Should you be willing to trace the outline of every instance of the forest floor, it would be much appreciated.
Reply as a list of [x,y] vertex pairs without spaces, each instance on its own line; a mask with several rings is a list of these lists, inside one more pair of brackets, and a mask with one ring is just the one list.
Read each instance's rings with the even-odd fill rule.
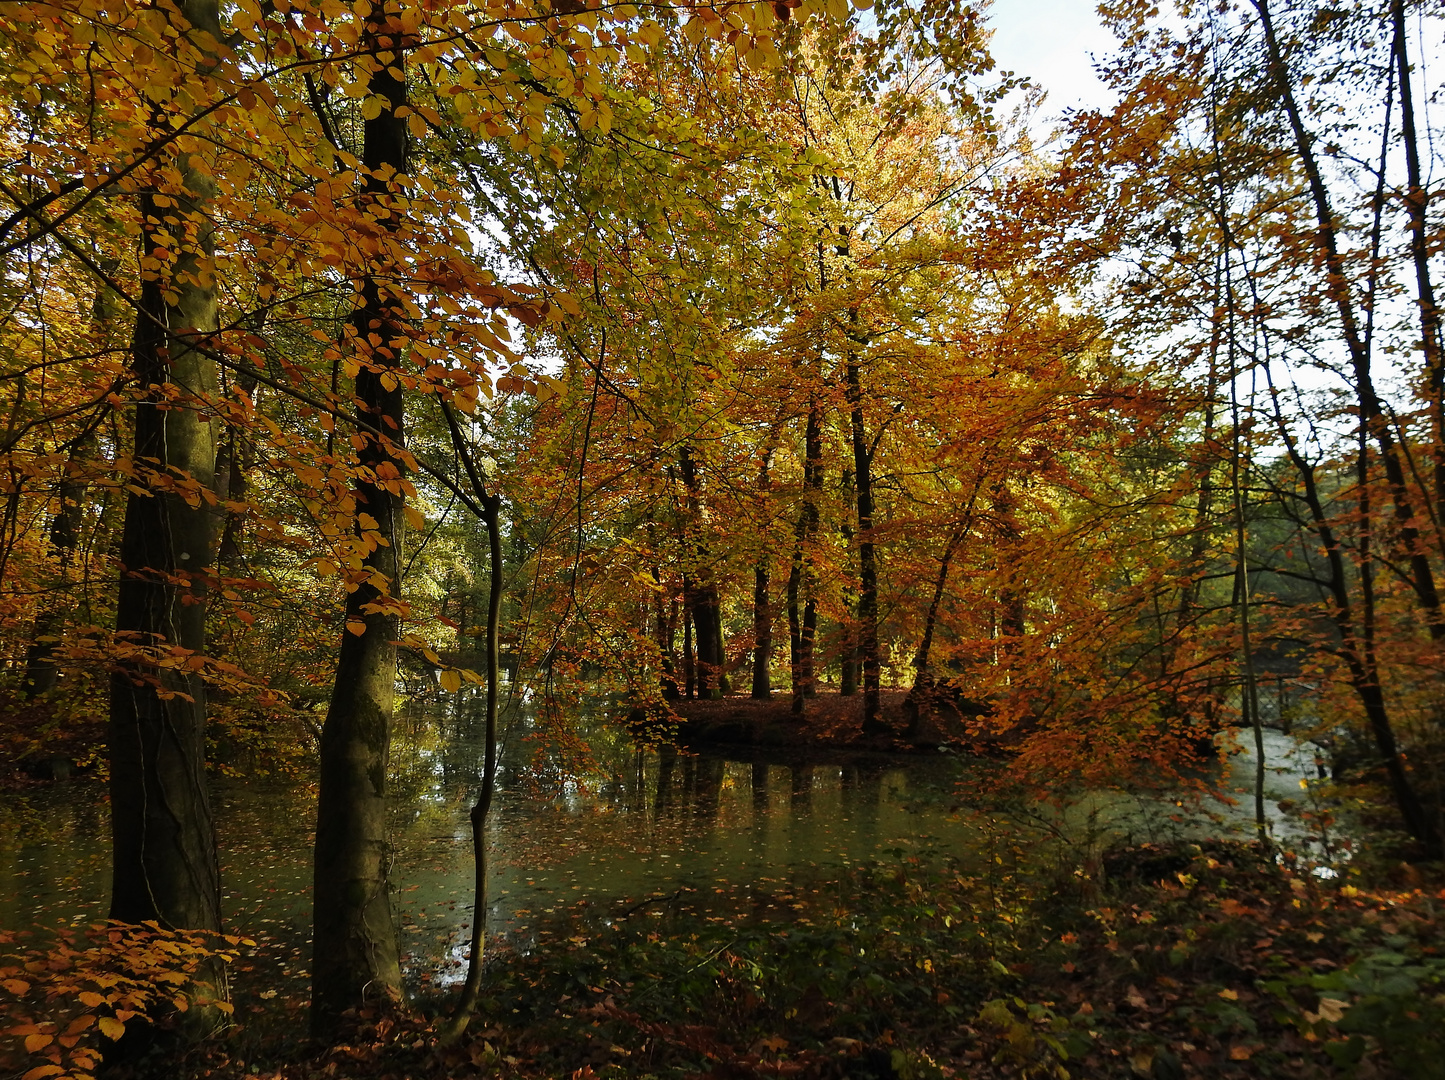
[[[494,953],[482,1010],[463,1039],[443,1047],[420,1004],[416,1013],[359,1015],[346,1043],[323,1053],[305,1052],[296,1039],[305,1002],[291,1002],[293,1023],[241,1029],[164,1067],[166,1077],[420,1080],[482,1075],[517,1080],[706,1076],[939,1080],[970,1078],[1400,1077],[1421,1080],[1445,1077],[1445,958],[1440,920],[1445,884],[1397,864],[1378,888],[1323,879],[1233,842],[1118,850],[1090,869],[1025,869],[1037,854],[1004,842],[986,877],[969,876],[951,862],[909,858],[812,880],[772,881],[679,894],[598,918],[580,906],[526,953]],[[238,1019],[262,1009],[238,1000]]]

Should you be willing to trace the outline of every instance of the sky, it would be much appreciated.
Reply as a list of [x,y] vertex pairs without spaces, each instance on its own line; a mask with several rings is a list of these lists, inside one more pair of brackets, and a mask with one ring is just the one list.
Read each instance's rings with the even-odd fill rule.
[[1112,50],[1113,38],[1101,25],[1095,9],[1098,0],[994,0],[987,20],[995,32],[990,46],[999,69],[1025,75],[1049,92],[1043,108],[1044,117],[1057,117],[1067,108],[1104,106],[1111,102],[1111,96],[1092,71],[1090,53],[1103,55]]

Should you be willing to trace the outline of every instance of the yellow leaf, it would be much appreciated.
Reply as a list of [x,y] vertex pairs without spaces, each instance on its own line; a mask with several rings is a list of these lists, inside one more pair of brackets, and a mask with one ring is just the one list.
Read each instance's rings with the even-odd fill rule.
[[358,524],[361,529],[366,530],[377,530],[379,527],[379,522],[370,514],[363,512],[358,515]]
[[439,678],[440,683],[443,689],[448,692],[455,692],[459,690],[462,682],[462,677],[460,673],[452,668],[441,672]]
[[418,531],[426,529],[426,520],[424,515],[412,506],[406,506],[404,510],[407,521],[410,527]]
[[383,109],[383,99],[378,96],[372,95],[367,97],[362,106],[362,112],[364,120],[375,120],[380,116]]
[[1319,1014],[1320,1018],[1330,1023],[1338,1023],[1343,1017],[1345,1010],[1350,1007],[1350,1003],[1343,1000],[1325,997],[1319,1000]]
[[1236,990],[1226,988],[1219,991],[1217,996],[1228,1001],[1234,1001],[1238,1000],[1239,996]]
[[357,636],[364,634],[366,630],[366,624],[364,620],[360,619],[348,619],[346,625],[347,631]]
[[119,1040],[124,1033],[125,1029],[124,1023],[113,1017],[101,1017],[99,1021],[100,1031],[108,1038],[112,1040]]
[[65,1071],[54,1063],[33,1068],[23,1074],[22,1080],[41,1080],[41,1078],[59,1075]]

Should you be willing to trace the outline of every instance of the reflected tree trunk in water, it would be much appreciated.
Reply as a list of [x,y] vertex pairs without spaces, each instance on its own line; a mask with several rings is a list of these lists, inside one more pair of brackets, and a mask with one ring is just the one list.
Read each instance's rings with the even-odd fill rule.
[[672,746],[664,746],[659,749],[658,774],[654,805],[654,814],[659,817],[669,808],[673,775],[678,752]]
[[769,766],[765,763],[753,763],[751,770],[751,791],[755,822],[759,821],[766,812],[769,800],[768,777]]
[[715,818],[719,811],[721,790],[724,774],[725,763],[721,758],[705,757],[697,760],[696,769],[697,783],[694,806],[698,817]]
[[791,789],[792,803],[795,808],[805,807],[809,804],[811,797],[813,770],[811,766],[792,766],[791,771]]

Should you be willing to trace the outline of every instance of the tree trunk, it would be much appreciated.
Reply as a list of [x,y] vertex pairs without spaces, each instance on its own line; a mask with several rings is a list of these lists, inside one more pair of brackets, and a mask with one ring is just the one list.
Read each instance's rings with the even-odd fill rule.
[[690,590],[688,579],[684,576],[683,623],[683,655],[684,689],[683,697],[688,700],[692,700],[696,697],[697,681],[697,670],[693,644],[693,623],[689,596]]
[[1326,292],[1335,307],[1350,358],[1360,418],[1374,439],[1389,486],[1400,540],[1411,566],[1410,583],[1433,640],[1445,640],[1445,619],[1431,562],[1420,535],[1417,514],[1410,496],[1401,455],[1386,409],[1374,386],[1369,345],[1361,333],[1354,300],[1350,294],[1348,266],[1339,248],[1336,219],[1311,137],[1304,123],[1272,21],[1268,0],[1253,0],[1266,41],[1272,75],[1291,128],[1297,154],[1309,185],[1316,218],[1315,238],[1326,270]]
[[861,373],[857,355],[850,352],[846,366],[846,395],[850,408],[850,414],[859,544],[859,579],[857,644],[863,677],[862,727],[865,735],[887,730],[881,719],[881,672],[878,635],[878,583],[876,554],[873,536],[873,504],[871,474],[872,453],[867,440],[862,405]]
[[805,424],[802,505],[795,531],[795,542],[789,582],[789,617],[792,640],[791,661],[792,714],[800,716],[804,715],[806,698],[814,695],[814,659],[816,632],[816,576],[813,549],[819,518],[818,495],[821,490],[822,426],[822,405],[815,397],[811,400]]
[[[482,979],[487,911],[487,857],[486,826],[494,794],[497,768],[497,729],[499,694],[499,626],[503,590],[500,522],[501,498],[482,489],[481,479],[468,461],[468,470],[481,507],[488,540],[489,562],[489,589],[486,622],[486,709],[484,739],[484,760],[479,794],[469,814],[474,858],[474,896],[467,975],[453,1015],[443,1032],[444,1041],[452,1042],[463,1033],[479,1001]],[[460,445],[460,431],[454,427],[453,435]]]
[[336,1034],[344,1010],[401,996],[399,954],[389,895],[386,789],[400,609],[399,546],[403,533],[403,465],[398,449],[405,429],[401,388],[390,372],[398,367],[406,330],[382,279],[397,221],[386,204],[391,185],[375,175],[405,172],[406,128],[397,111],[405,101],[398,17],[380,4],[367,19],[364,44],[373,59],[369,93],[384,103],[380,115],[365,122],[363,164],[369,176],[364,191],[382,255],[363,280],[361,303],[352,317],[347,340],[361,366],[356,378],[356,405],[365,425],[358,457],[362,472],[355,486],[356,520],[353,543],[362,554],[362,567],[349,576],[346,618],[330,706],[322,734],[314,870],[314,919],[311,1024],[313,1034],[325,1038]]
[[[840,673],[839,696],[849,697],[857,694],[860,674],[860,661],[855,628],[851,620],[846,618],[839,625],[840,634],[839,643]],[[839,529],[845,551],[851,552],[854,546],[855,534],[850,520],[845,513]],[[842,475],[842,489],[846,501],[856,503],[856,491],[851,470],[845,468]],[[843,608],[855,607],[857,602],[856,592],[845,586],[843,600]]]
[[661,577],[655,566],[652,570],[652,578],[657,587],[654,592],[655,631],[661,666],[660,690],[664,701],[674,702],[680,699],[680,693],[673,653],[675,626],[675,609],[670,617],[663,597]]
[[1433,490],[1437,523],[1440,510],[1445,507],[1445,358],[1442,354],[1440,314],[1435,295],[1430,267],[1430,242],[1427,219],[1428,193],[1423,183],[1408,55],[1405,7],[1404,0],[1391,0],[1390,8],[1393,31],[1393,49],[1402,115],[1401,138],[1405,149],[1407,190],[1405,204],[1408,213],[1412,260],[1415,272],[1422,349],[1426,371],[1426,394],[1432,434]]
[[[750,697],[765,701],[771,699],[772,613],[769,593],[770,581],[770,559],[766,553],[761,555],[754,567],[753,630],[754,646]],[[779,424],[775,424],[760,465],[757,487],[759,497],[765,504],[771,489],[770,466]]]
[[766,560],[758,563],[754,569],[753,625],[754,637],[753,665],[750,697],[765,701],[771,698],[772,618],[769,597],[770,576]]
[[[132,375],[144,394],[135,410],[135,480],[153,490],[128,495],[120,548],[121,573],[116,621],[118,639],[138,651],[120,661],[111,680],[109,745],[113,860],[112,918],[133,923],[154,920],[165,926],[217,930],[221,927],[220,877],[205,767],[206,690],[200,674],[185,666],[157,666],[158,658],[203,653],[206,578],[213,558],[213,515],[196,492],[193,506],[170,481],[209,490],[214,482],[217,430],[203,409],[218,395],[215,363],[202,351],[218,327],[214,282],[214,233],[208,207],[217,190],[206,166],[194,155],[180,152],[174,161],[180,182],[163,208],[156,193],[143,198],[143,242],[147,260],[170,248],[170,273],[143,282],[132,352]],[[220,39],[219,12],[216,0],[183,0],[171,16],[177,19],[177,52],[196,62],[201,52],[185,40],[190,28]]]
[[62,594],[69,582],[69,573],[79,542],[80,531],[84,518],[84,496],[87,484],[77,475],[81,463],[94,447],[94,435],[87,431],[72,443],[67,459],[66,474],[58,486],[57,495],[59,505],[51,522],[47,543],[59,569],[55,594],[36,615],[33,623],[31,641],[26,652],[22,691],[24,698],[30,700],[53,691],[57,682],[57,671],[52,658],[67,615],[67,605]]
[[706,542],[695,533],[705,519],[700,480],[691,447],[685,444],[680,451],[681,474],[687,494],[693,534],[693,555],[696,561],[695,571],[689,580],[691,587],[688,599],[696,635],[696,676],[698,697],[703,699],[721,697],[727,689],[720,597],[709,566],[710,553]]
[[[932,596],[926,615],[923,633],[914,661],[916,680],[921,679],[930,669],[931,648],[953,558],[969,527],[966,523],[950,535],[941,558]],[[915,681],[915,690],[919,684]]]

